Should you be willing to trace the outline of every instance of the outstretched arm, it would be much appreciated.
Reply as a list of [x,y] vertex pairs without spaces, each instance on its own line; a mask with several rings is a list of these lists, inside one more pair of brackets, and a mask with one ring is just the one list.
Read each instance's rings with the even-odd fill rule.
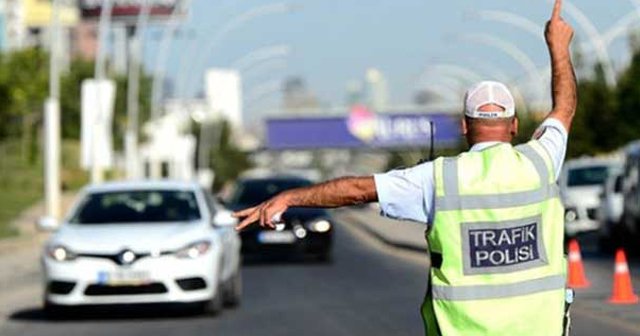
[[553,108],[548,116],[559,120],[565,127],[569,132],[576,109],[577,101],[577,87],[575,74],[571,59],[570,45],[573,37],[573,30],[571,26],[563,20],[561,16],[562,0],[556,0],[554,7],[552,16],[546,27],[545,35],[551,59],[552,79],[552,90]]
[[311,186],[289,190],[281,193],[269,200],[252,208],[247,209],[234,213],[235,217],[244,219],[236,226],[237,230],[241,230],[253,223],[258,222],[262,226],[274,227],[274,222],[279,221],[279,217],[290,207],[313,207],[332,208],[350,205],[354,205],[377,201],[377,194],[374,179],[371,175],[370,177],[348,177],[340,178]]

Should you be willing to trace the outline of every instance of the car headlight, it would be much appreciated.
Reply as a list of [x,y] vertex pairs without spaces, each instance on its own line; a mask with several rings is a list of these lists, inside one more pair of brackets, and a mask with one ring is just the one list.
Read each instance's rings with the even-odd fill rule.
[[323,233],[328,232],[331,228],[331,224],[328,220],[322,219],[310,223],[308,226],[309,230],[316,232]]
[[67,261],[71,261],[76,259],[77,255],[66,247],[61,245],[55,245],[47,247],[46,252],[47,256],[52,259],[60,262]]
[[577,214],[575,210],[566,210],[565,213],[565,219],[567,222],[571,222],[576,220],[577,218]]
[[194,259],[199,257],[207,253],[211,247],[211,243],[208,241],[200,241],[188,245],[185,247],[175,252],[176,258],[189,259]]

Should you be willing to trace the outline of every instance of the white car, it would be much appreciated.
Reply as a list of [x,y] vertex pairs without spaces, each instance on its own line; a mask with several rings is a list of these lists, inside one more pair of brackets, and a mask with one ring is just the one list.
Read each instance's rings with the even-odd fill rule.
[[81,194],[77,203],[59,228],[46,243],[42,259],[44,279],[44,301],[46,310],[55,313],[68,306],[85,305],[154,303],[198,303],[206,312],[217,313],[225,306],[238,305],[241,294],[240,254],[241,242],[234,228],[236,220],[204,190],[197,183],[156,181],[152,182],[117,182],[87,187]]
[[621,162],[611,159],[582,158],[582,159],[570,160],[566,162],[559,180],[560,192],[565,208],[565,232],[567,236],[574,236],[583,232],[595,231],[599,229],[600,225],[598,218],[598,210],[601,201],[600,196],[603,190],[603,185],[610,173],[620,170]]

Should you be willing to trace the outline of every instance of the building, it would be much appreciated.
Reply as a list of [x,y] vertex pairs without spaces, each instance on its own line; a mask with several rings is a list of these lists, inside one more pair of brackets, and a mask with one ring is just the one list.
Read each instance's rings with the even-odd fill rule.
[[365,78],[366,87],[367,105],[375,111],[383,111],[387,108],[389,97],[388,88],[386,80],[382,72],[375,68],[371,68],[367,70]]
[[[52,6],[50,0],[5,0],[0,2],[0,50],[5,51],[11,51],[34,47],[49,50],[52,44],[51,33],[51,26]],[[58,41],[54,41],[60,48],[60,63],[62,69],[67,69],[73,55],[72,50],[72,36],[76,25],[79,21],[79,16],[74,0],[67,0],[61,2],[60,15],[61,33]]]
[[345,100],[346,106],[362,105],[366,103],[365,100],[364,87],[361,81],[356,80],[352,80],[347,83],[346,88],[346,95]]
[[97,57],[98,43],[98,32],[97,23],[93,21],[87,21],[83,20],[78,23],[72,31],[71,42],[71,54],[75,57],[85,60],[93,60]]
[[209,69],[206,74],[205,81],[206,99],[212,114],[211,118],[221,118],[227,120],[235,130],[241,130],[244,126],[244,122],[242,110],[242,89],[241,78],[239,72],[235,70],[223,69]]
[[304,80],[299,77],[291,77],[286,79],[283,85],[283,89],[284,109],[288,112],[294,112],[297,110],[318,108],[319,104],[318,100],[314,94],[308,89]]

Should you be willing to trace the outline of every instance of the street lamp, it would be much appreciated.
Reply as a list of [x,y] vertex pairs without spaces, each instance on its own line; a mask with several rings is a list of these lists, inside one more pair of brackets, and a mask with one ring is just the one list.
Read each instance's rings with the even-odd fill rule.
[[158,56],[156,59],[152,86],[151,109],[151,119],[157,119],[160,115],[160,103],[163,97],[163,87],[166,73],[164,69],[168,60],[169,52],[177,30],[182,20],[181,16],[190,5],[192,0],[182,0],[172,14],[166,27],[163,34],[159,49]]
[[44,146],[44,179],[45,211],[46,215],[42,222],[43,226],[47,226],[54,227],[56,221],[60,215],[60,196],[61,192],[60,171],[60,104],[59,100],[60,92],[60,71],[59,67],[60,51],[60,0],[52,0],[51,23],[51,39],[50,62],[49,95],[45,102],[44,109],[44,131],[45,135]]
[[140,62],[142,47],[141,36],[144,36],[152,4],[152,0],[142,0],[142,6],[138,15],[136,25],[130,28],[128,80],[127,93],[127,128],[125,132],[125,150],[126,170],[127,178],[131,179],[139,177],[138,160],[138,140],[139,106]]
[[[614,86],[616,83],[616,75],[606,46],[599,32],[592,21],[576,6],[567,0],[565,0],[563,4],[567,14],[575,20],[576,22],[587,35],[595,50],[597,58],[602,64],[606,81],[609,86]],[[549,2],[553,4],[554,0],[547,0]]]
[[[202,52],[196,52],[184,53],[181,61],[177,91],[179,97],[184,97],[188,96],[190,90],[198,78],[195,73],[204,67],[207,60],[221,41],[231,32],[241,27],[248,22],[257,18],[269,15],[290,12],[294,7],[287,3],[282,2],[280,3],[270,4],[262,6],[257,6],[250,9],[231,19],[209,39]],[[197,40],[192,43],[192,51],[202,42]]]
[[507,54],[523,68],[528,75],[529,78],[537,82],[536,89],[538,98],[540,101],[544,101],[545,93],[544,88],[546,85],[535,64],[531,58],[523,51],[514,44],[502,39],[495,37],[491,35],[478,33],[479,34],[468,34],[461,37],[462,39],[476,43],[484,44],[501,50]]
[[277,58],[288,57],[291,53],[291,46],[284,44],[277,44],[256,49],[248,53],[242,57],[232,62],[231,68],[236,69],[241,72],[244,72],[261,63]]

